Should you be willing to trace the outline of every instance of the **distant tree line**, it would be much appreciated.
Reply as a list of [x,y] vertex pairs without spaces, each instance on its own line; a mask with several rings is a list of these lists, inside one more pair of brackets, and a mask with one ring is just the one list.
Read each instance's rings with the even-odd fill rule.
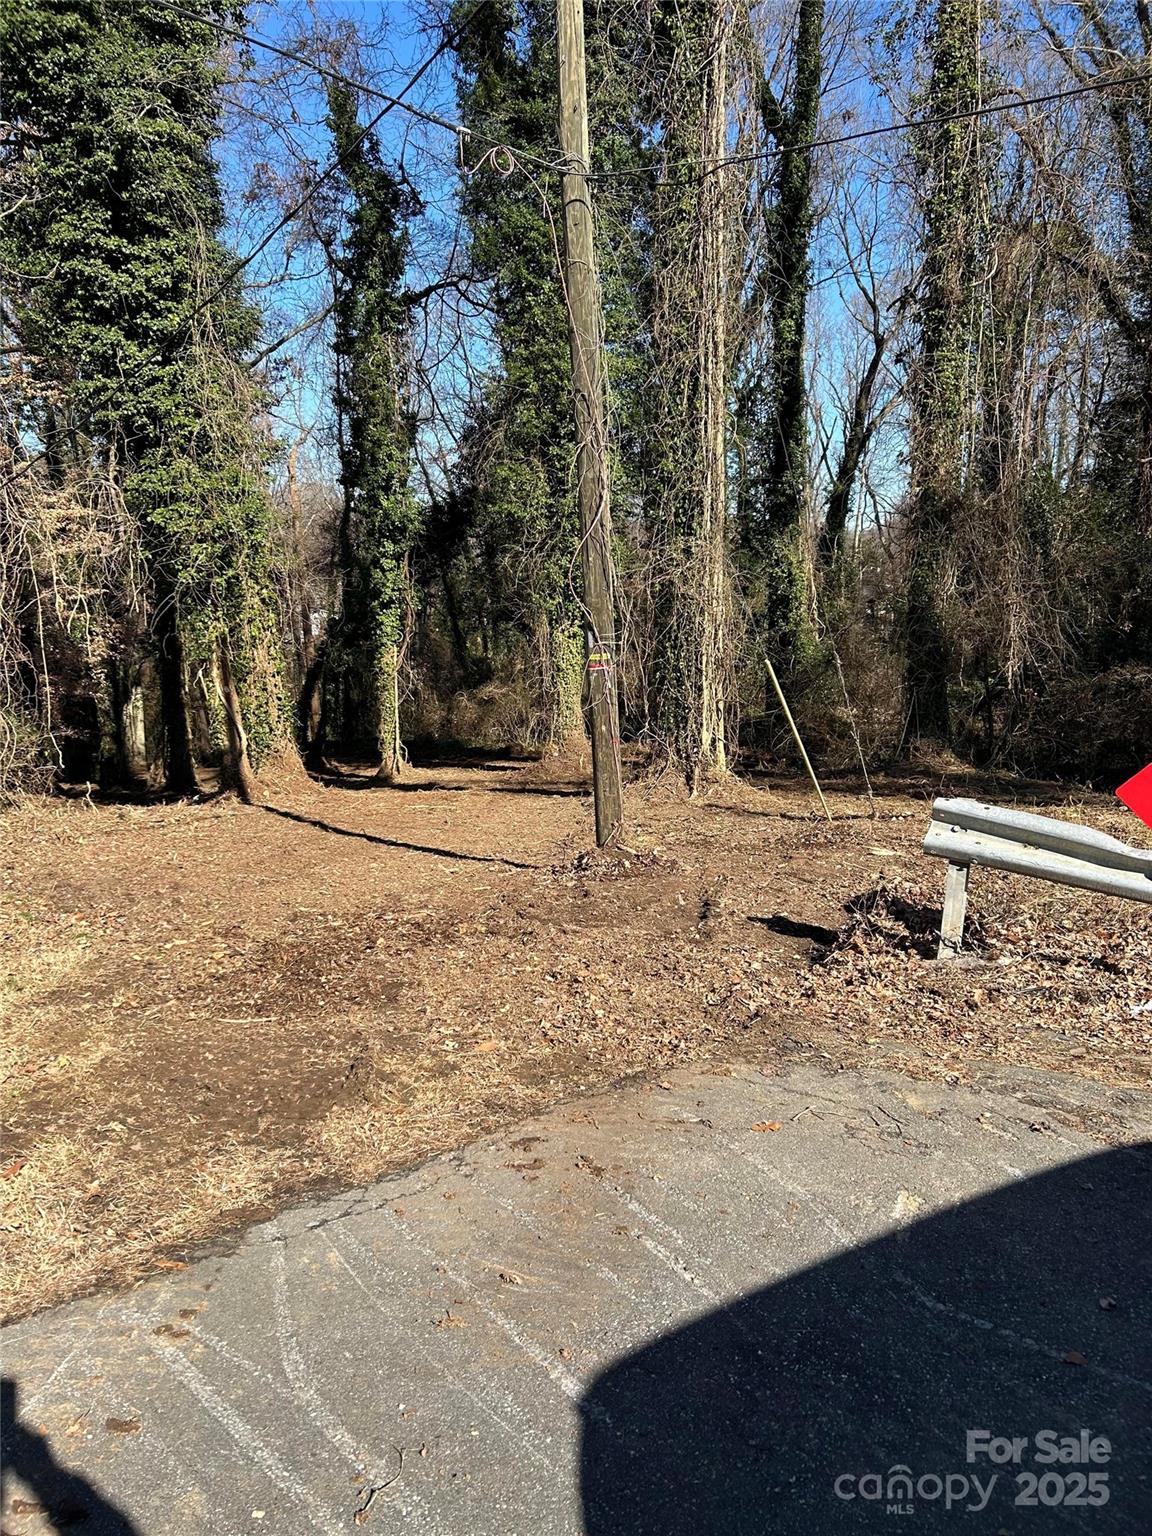
[[[250,797],[261,774],[353,756],[393,780],[413,745],[567,751],[585,735],[574,436],[558,209],[555,10],[540,0],[459,0],[427,22],[437,87],[463,130],[455,136],[379,93],[372,38],[318,7],[282,14],[281,52],[263,56],[234,5],[106,0],[8,0],[0,45],[3,104],[0,336],[0,787],[9,792],[70,779],[191,793],[212,777]],[[594,192],[605,321],[623,733],[645,760],[698,788],[735,767],[791,751],[765,663],[772,661],[820,760],[838,767],[949,753],[985,765],[1104,781],[1140,766],[1152,749],[1152,25],[1144,0],[1020,0],[993,10],[975,0],[904,0],[880,14],[817,0],[586,0]],[[230,247],[225,180],[261,142],[243,203],[271,215],[283,274],[257,285],[249,253]],[[312,138],[292,137],[308,71]],[[315,270],[287,282],[302,251]]]

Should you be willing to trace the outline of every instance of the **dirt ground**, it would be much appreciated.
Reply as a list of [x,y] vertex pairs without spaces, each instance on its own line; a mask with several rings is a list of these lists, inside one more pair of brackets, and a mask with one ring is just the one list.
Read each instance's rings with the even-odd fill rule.
[[798,781],[735,782],[691,803],[660,785],[630,788],[625,848],[589,854],[591,809],[583,776],[520,762],[487,760],[423,765],[389,788],[349,771],[328,785],[292,782],[255,807],[220,798],[198,803],[100,804],[84,799],[27,802],[3,820],[0,1084],[6,1127],[0,1183],[4,1313],[13,1317],[104,1284],[128,1282],[307,1190],[366,1181],[556,1102],[680,1061],[753,1059],[767,1071],[804,1054],[835,1068],[863,1062],[961,1080],[985,1063],[1022,1062],[1148,1091],[1152,1074],[1152,924],[1148,908],[980,871],[972,880],[973,965],[940,968],[932,960],[944,868],[918,851],[933,794],[951,791],[1071,816],[1146,846],[1152,838],[1117,802],[1052,786],[926,775],[876,784],[873,804],[850,782],[832,786],[833,825],[815,817],[810,792]]

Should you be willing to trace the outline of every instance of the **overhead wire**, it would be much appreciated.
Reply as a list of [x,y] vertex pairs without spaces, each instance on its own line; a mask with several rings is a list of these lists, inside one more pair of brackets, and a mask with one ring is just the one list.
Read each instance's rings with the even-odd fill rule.
[[[380,92],[341,72],[329,70],[318,62],[298,57],[297,61],[306,63],[318,73],[359,92],[384,101],[385,105],[365,126],[345,153],[334,155],[308,185],[297,200],[249,251],[229,264],[216,286],[188,315],[183,323],[187,324],[230,287],[240,273],[268,247],[278,234],[297,218],[322,187],[340,168],[349,153],[354,153],[368,138],[381,121],[396,108],[419,114],[420,110],[403,99],[446,51],[458,41],[474,17],[490,0],[479,0],[456,27],[446,31],[437,46],[407,80],[397,95]],[[219,32],[248,41],[258,41],[224,24],[205,19],[173,0],[146,0],[150,4],[202,22]],[[277,53],[286,51],[269,44]]]
[[[980,118],[1017,109],[1055,104],[1119,86],[1152,82],[1152,71],[1146,69],[1097,75],[1096,79],[1064,89],[1027,96],[1014,96],[968,109],[920,118],[907,118],[842,134],[826,136],[723,157],[705,167],[709,173],[728,166],[772,160],[790,154],[831,147],[902,132]],[[318,60],[250,32],[202,16],[173,0],[151,0],[152,4],[197,21],[230,38],[263,49],[326,76],[356,87],[366,96],[384,101],[421,121],[455,134],[459,140],[474,139],[523,161],[560,174],[568,167],[558,148],[548,151],[557,157],[550,160],[536,150],[494,138],[475,128],[449,119],[401,99],[415,82],[410,80],[398,97],[350,77]],[[587,173],[591,181],[605,181],[653,174],[650,167],[624,167]],[[698,165],[697,161],[687,157],[663,169]]]
[[201,15],[175,0],[149,0],[150,5],[167,10],[208,27],[220,35],[253,47],[257,47],[306,68],[319,75],[356,88],[365,96],[399,108],[417,120],[452,133],[459,139],[474,139],[495,148],[509,148],[519,159],[532,161],[548,169],[557,168],[545,158],[526,148],[513,148],[473,127],[451,120],[403,99],[436,59],[461,36],[473,18],[490,0],[480,0],[457,27],[448,31],[435,52],[406,83],[397,96],[364,81],[355,79],[315,58],[283,46],[259,35]]
[[[529,165],[559,174],[570,167],[562,157],[552,160],[533,150],[491,137],[480,130],[446,118],[404,99],[448,48],[455,44],[475,14],[489,2],[481,0],[455,29],[448,33],[397,93],[390,93],[259,35],[203,15],[173,0],[146,0],[150,8],[166,10],[207,27],[220,35],[279,56],[385,104],[357,138],[357,147],[392,110],[399,109],[419,121],[453,134],[461,145],[472,139],[490,146],[482,160],[496,160],[495,151],[505,157],[503,173]],[[825,136],[719,158],[705,165],[688,158],[660,168],[663,175],[681,165],[694,167],[697,175],[711,175],[729,166],[771,161],[788,154],[803,153],[885,136],[982,118],[1012,110],[1056,104],[1120,86],[1152,82],[1152,71],[1142,70],[1097,75],[1095,79],[1062,90],[1010,98],[931,117],[905,119],[837,135]],[[183,323],[187,324],[216,299],[304,208],[340,166],[342,157],[335,156],[312,181],[298,200],[250,250],[230,264],[217,286],[195,306]],[[652,178],[654,167],[625,167],[612,170],[584,171],[589,181],[601,183],[632,177]],[[38,453],[0,484],[2,490],[45,456]]]
[[[908,118],[839,135],[816,138],[719,158],[702,167],[703,173],[708,174],[729,166],[773,160],[787,155],[842,145],[895,133],[907,132],[981,118],[1015,109],[1054,104],[1119,85],[1152,83],[1152,69],[1099,77],[1095,80],[1072,88],[1024,97],[1019,96],[950,113],[918,118]],[[588,179],[594,182],[603,182],[636,175],[649,176],[652,170],[645,167],[623,167],[612,170],[588,172]],[[700,161],[686,158],[671,165],[672,170],[678,165],[700,166]]]

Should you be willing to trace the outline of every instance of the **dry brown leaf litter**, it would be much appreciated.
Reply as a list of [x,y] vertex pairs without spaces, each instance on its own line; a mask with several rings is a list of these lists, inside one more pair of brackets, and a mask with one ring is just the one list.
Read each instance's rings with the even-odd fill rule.
[[[748,1057],[768,1066],[801,1052],[834,1066],[864,1060],[957,1078],[984,1062],[1022,1062],[1147,1088],[1152,1049],[1152,937],[1147,909],[994,875],[973,877],[973,967],[949,970],[930,963],[943,872],[917,850],[935,784],[883,785],[875,819],[849,793],[832,794],[836,825],[813,822],[803,788],[735,786],[699,803],[633,791],[626,848],[589,853],[587,800],[510,765],[417,770],[402,789],[306,791],[266,812],[230,804],[130,807],[43,803],[9,817],[3,925],[5,1034],[0,1065],[8,1131],[0,1180],[0,1234],[6,1310],[19,1313],[100,1284],[127,1280],[306,1189],[371,1178],[583,1091],[683,1061]],[[1064,809],[1135,841],[1132,819],[1098,796]]]

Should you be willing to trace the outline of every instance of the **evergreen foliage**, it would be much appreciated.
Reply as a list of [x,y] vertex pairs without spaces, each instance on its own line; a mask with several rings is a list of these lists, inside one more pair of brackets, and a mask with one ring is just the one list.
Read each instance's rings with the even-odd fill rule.
[[[305,37],[265,59],[221,50],[244,10],[221,0],[191,0],[179,13],[133,0],[9,0],[0,19],[2,104],[0,604],[0,789],[18,757],[38,784],[49,751],[62,778],[155,779],[188,793],[209,764],[242,791],[288,743],[282,677],[300,677],[300,745],[346,744],[394,776],[405,736],[548,749],[582,736],[582,646],[572,387],[563,282],[555,14],[544,0],[453,0],[439,51],[453,50],[462,164],[458,177],[434,122],[393,141],[412,95],[390,108],[386,130],[359,121],[379,57],[362,24],[298,15]],[[1152,667],[1152,128],[1143,0],[1037,7],[1029,28],[972,0],[901,0],[873,35],[852,34],[824,0],[735,10],[717,0],[585,1],[594,214],[603,303],[624,732],[694,788],[727,770],[732,746],[770,752],[786,740],[760,664],[768,651],[819,756],[950,746],[977,760],[1101,776],[1143,750],[1122,706]],[[238,171],[237,140],[219,150],[227,77],[230,133],[253,132],[252,103],[292,124],[253,170],[244,212],[270,207],[270,236],[240,261],[227,248],[219,153]],[[274,437],[295,406],[299,419],[280,516]],[[877,83],[883,72],[912,83],[910,127],[892,119],[893,101]],[[311,516],[300,497],[299,454],[313,454]],[[285,335],[260,351],[260,303]],[[842,126],[822,92],[844,90]],[[302,271],[320,243],[328,268]]]
[[212,20],[232,12],[204,4],[200,21],[118,0],[65,4],[15,0],[5,9],[2,62],[7,110],[15,126],[14,174],[22,194],[2,226],[0,263],[8,274],[13,323],[28,357],[28,429],[38,436],[57,475],[75,477],[81,488],[108,477],[118,486],[145,550],[165,701],[169,779],[175,788],[192,788],[183,696],[187,666],[212,669],[218,652],[229,668],[243,706],[248,749],[257,763],[284,740],[271,565],[271,505],[265,477],[266,451],[254,422],[258,400],[237,364],[258,333],[258,313],[243,301],[218,234],[224,217],[212,151],[220,77]]
[[982,129],[978,121],[964,116],[981,102],[982,8],[978,0],[937,0],[929,40],[929,78],[923,101],[925,116],[938,121],[917,135],[924,257],[919,313],[920,355],[912,390],[913,482],[911,489],[910,547],[905,626],[909,720],[912,736],[947,742],[953,730],[949,700],[949,618],[945,608],[949,586],[950,534],[967,481],[975,389],[974,353],[978,312],[977,275],[981,239]]
[[778,665],[796,671],[811,658],[814,641],[808,611],[805,539],[810,489],[806,315],[811,276],[815,151],[807,147],[815,137],[819,117],[825,0],[801,0],[797,13],[789,95],[781,102],[767,76],[757,81],[759,118],[764,143],[777,152],[771,166],[764,211],[766,266],[757,286],[766,301],[769,332],[765,362],[740,391],[738,427],[743,468],[740,487],[740,527],[751,607],[762,639]]
[[408,350],[409,308],[404,286],[409,220],[419,208],[398,175],[384,163],[375,135],[359,126],[355,93],[341,84],[329,85],[329,120],[347,200],[347,230],[334,256],[336,398],[345,507],[341,529],[342,609],[337,666],[345,705],[341,737],[376,753],[383,777],[394,777],[400,768],[399,655],[409,590],[408,559],[421,525],[420,509],[410,487],[413,420],[404,400],[403,383]]
[[[464,467],[473,531],[493,583],[494,624],[510,626],[526,646],[540,742],[556,746],[581,729],[582,633],[574,586],[578,535],[574,475],[575,448],[566,321],[558,275],[561,233],[549,217],[545,202],[558,206],[559,178],[552,172],[512,175],[487,141],[510,142],[532,151],[556,142],[556,59],[554,20],[551,9],[533,0],[491,0],[470,19],[458,43],[458,95],[464,123],[486,137],[472,143],[461,195],[473,270],[491,293],[493,354],[484,394],[464,444]],[[473,9],[463,0],[457,12]]]

